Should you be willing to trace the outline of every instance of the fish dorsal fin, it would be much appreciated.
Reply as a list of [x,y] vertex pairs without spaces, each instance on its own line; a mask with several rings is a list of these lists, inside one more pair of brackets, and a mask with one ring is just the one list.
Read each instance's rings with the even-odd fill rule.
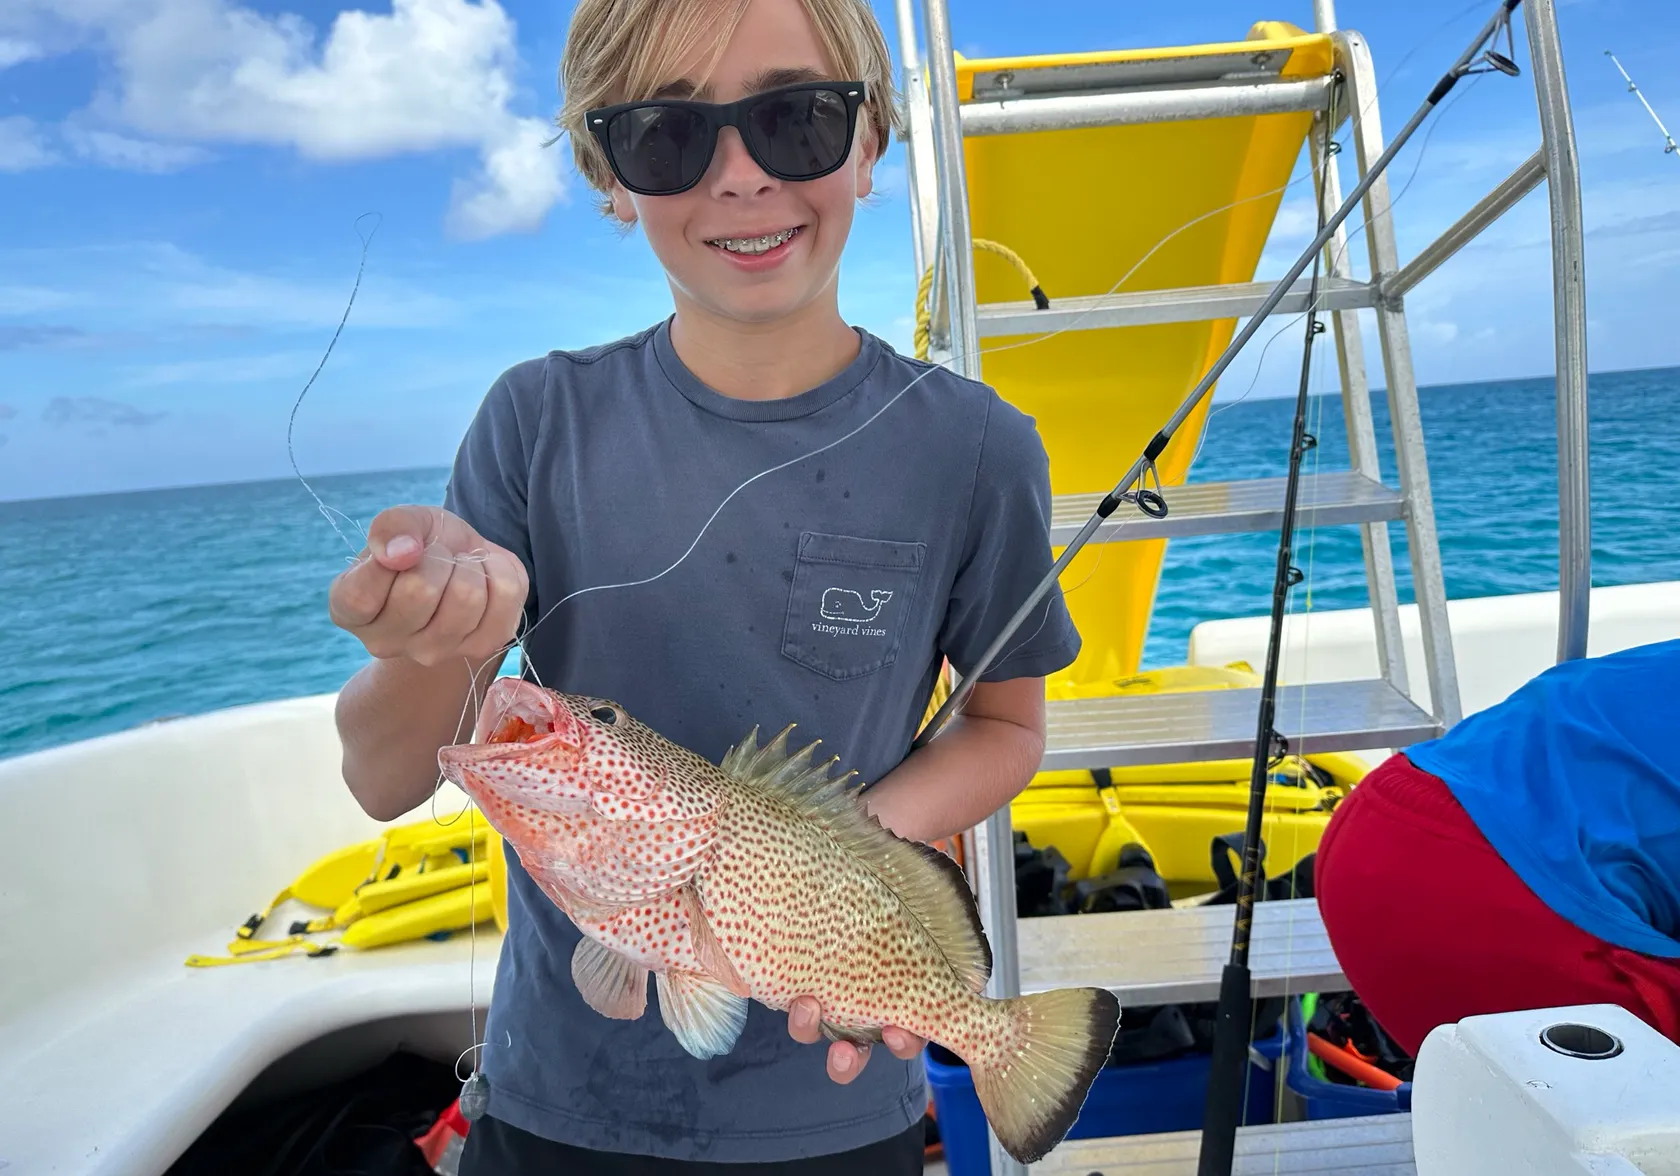
[[791,754],[786,750],[791,724],[766,745],[759,748],[757,728],[723,757],[720,767],[742,785],[788,805],[802,817],[819,825],[843,848],[883,879],[930,935],[969,990],[980,993],[990,976],[992,956],[966,879],[954,860],[932,847],[895,836],[868,813],[853,782],[855,771],[833,778],[829,774],[838,757],[819,763],[811,762],[818,740]]

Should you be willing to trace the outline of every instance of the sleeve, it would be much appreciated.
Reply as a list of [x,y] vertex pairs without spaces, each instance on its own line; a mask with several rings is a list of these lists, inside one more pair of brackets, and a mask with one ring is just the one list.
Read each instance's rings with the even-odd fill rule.
[[[941,650],[964,678],[1054,563],[1050,541],[1051,499],[1047,454],[1031,419],[992,394],[978,459],[963,551],[939,637]],[[1048,675],[1074,662],[1082,642],[1066,607],[1059,583],[1045,594],[1007,641],[980,680],[988,682]]]
[[526,605],[527,625],[535,621],[536,577],[527,510],[530,473],[534,457],[542,376],[536,373],[537,395],[521,395],[534,374],[517,367],[503,373],[489,389],[467,430],[458,449],[444,493],[443,507],[461,518],[487,540],[512,552],[525,566],[531,589]]

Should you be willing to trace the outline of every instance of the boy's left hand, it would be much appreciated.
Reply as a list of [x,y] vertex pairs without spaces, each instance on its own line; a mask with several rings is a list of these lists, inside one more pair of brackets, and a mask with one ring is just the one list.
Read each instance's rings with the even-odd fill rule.
[[[868,1060],[868,1047],[861,1048],[843,1041],[830,1043],[827,1059],[827,1075],[837,1083],[845,1084],[856,1078]],[[822,1038],[820,1027],[821,1011],[819,1003],[812,997],[799,997],[789,1008],[789,1032],[794,1039],[812,1045]],[[903,1060],[914,1058],[925,1046],[925,1040],[897,1027],[888,1026],[883,1029],[883,1042],[893,1054]]]

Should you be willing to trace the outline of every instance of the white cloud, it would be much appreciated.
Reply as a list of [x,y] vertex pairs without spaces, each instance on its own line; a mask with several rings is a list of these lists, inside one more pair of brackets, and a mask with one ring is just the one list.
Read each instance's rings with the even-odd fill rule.
[[23,39],[0,36],[0,69],[4,69],[44,55],[41,47]]
[[58,160],[47,144],[45,138],[33,120],[20,116],[0,118],[0,172],[19,172],[49,166]]
[[[342,318],[358,263],[359,242],[346,230],[337,272],[303,278],[222,267],[167,243],[138,243],[0,251],[0,271],[22,279],[18,286],[0,286],[0,313],[29,316],[51,308],[59,321],[74,320],[87,331],[143,332],[164,329],[332,330]],[[456,320],[459,308],[448,299],[412,286],[383,272],[377,252],[373,252],[350,320],[361,328],[426,329]]]
[[556,148],[543,146],[552,136],[548,124],[534,118],[517,120],[509,126],[507,136],[498,143],[485,145],[481,170],[471,181],[455,183],[449,228],[460,237],[478,239],[512,231],[529,231],[538,227],[549,208],[563,196],[563,183],[552,154]]
[[255,383],[278,379],[295,379],[301,385],[320,358],[319,353],[292,352],[183,360],[154,364],[133,369],[123,383],[129,387],[150,387],[183,384],[207,384],[218,387],[243,383]]
[[195,146],[142,140],[109,131],[93,129],[72,125],[64,128],[64,137],[79,156],[107,166],[128,170],[159,173],[177,170],[209,158],[209,153]]
[[1305,197],[1286,198],[1279,206],[1268,240],[1276,242],[1298,242],[1303,246],[1312,240],[1317,230],[1317,214],[1309,191]]
[[[541,147],[547,124],[515,113],[517,54],[514,23],[495,0],[392,0],[389,12],[339,11],[323,34],[296,14],[265,15],[227,0],[21,0],[13,22],[31,17],[56,32],[55,44],[96,44],[115,68],[78,122],[83,126],[74,145],[83,156],[118,166],[163,169],[194,161],[195,144],[234,143],[291,147],[310,160],[338,162],[448,149],[477,149],[481,168],[472,181],[457,184],[451,223],[469,237],[534,228],[563,193],[560,152]],[[162,141],[145,143],[118,130]]]
[[909,192],[908,172],[905,163],[897,161],[876,163],[872,173],[872,194],[880,202],[887,202],[903,196],[907,197]]

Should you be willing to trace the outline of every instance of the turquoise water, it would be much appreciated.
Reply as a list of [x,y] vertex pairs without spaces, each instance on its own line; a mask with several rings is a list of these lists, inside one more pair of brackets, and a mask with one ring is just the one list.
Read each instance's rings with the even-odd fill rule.
[[[4,757],[169,716],[335,689],[366,659],[361,646],[328,621],[324,594],[350,553],[297,482],[287,481],[0,504],[0,750]],[[1449,595],[1456,598],[1556,588],[1556,461],[1552,387],[1550,379],[1426,388],[1420,398]],[[1665,510],[1680,485],[1680,368],[1592,376],[1593,584],[1680,579],[1680,530]],[[1170,543],[1145,659],[1148,666],[1179,662],[1194,622],[1268,612],[1276,534],[1174,540]],[[1191,478],[1200,482],[1285,473],[1292,400],[1261,400],[1218,406]],[[1329,528],[1298,537],[1298,562],[1313,573],[1293,599],[1299,609],[1308,586],[1316,609],[1366,604],[1357,528]],[[447,472],[440,469],[321,478],[314,484],[329,504],[362,521],[396,501],[439,501]],[[1347,468],[1347,449],[1338,398],[1316,398],[1311,413],[1319,469]],[[1395,479],[1384,400],[1373,397],[1386,481]],[[1392,526],[1403,600],[1411,598],[1403,528]],[[1117,458],[1116,479],[1130,458]]]

